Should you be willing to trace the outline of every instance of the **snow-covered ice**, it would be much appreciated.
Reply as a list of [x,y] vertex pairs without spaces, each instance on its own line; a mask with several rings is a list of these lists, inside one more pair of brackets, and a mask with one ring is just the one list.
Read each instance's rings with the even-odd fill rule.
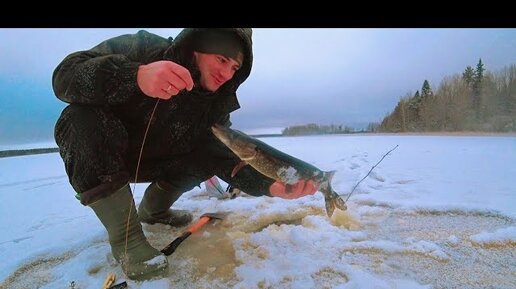
[[[334,189],[345,197],[354,186],[389,149],[399,145],[359,186],[348,202],[348,210],[331,219],[326,216],[323,197],[320,193],[295,200],[241,195],[235,199],[219,199],[208,194],[202,186],[186,193],[173,206],[190,210],[197,216],[207,212],[230,211],[226,220],[214,222],[182,243],[174,254],[168,257],[170,268],[167,278],[135,283],[126,279],[117,263],[112,260],[105,230],[90,208],[82,206],[75,198],[58,153],[0,158],[0,282],[0,288],[69,288],[72,281],[80,289],[100,288],[108,272],[115,272],[118,282],[127,280],[130,288],[447,288],[516,288],[516,228],[516,138],[500,136],[449,136],[333,135],[327,136],[262,138],[267,143],[327,171],[338,170],[332,182]],[[185,229],[159,225],[143,225],[152,246],[162,249]],[[146,184],[139,184],[134,188],[136,204],[141,200]]]

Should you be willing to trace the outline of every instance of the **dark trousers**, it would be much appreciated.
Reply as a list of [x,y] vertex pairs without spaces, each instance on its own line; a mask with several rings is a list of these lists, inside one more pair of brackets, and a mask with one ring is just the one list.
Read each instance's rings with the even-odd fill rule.
[[[71,104],[64,109],[56,124],[55,131],[55,138],[70,182],[75,191],[81,195],[81,203],[86,205],[111,194],[128,182],[134,182],[139,151],[130,147],[129,139],[131,135],[122,121],[106,108]],[[192,148],[188,153],[168,154],[157,157],[155,151],[152,159],[145,157],[145,150],[142,157],[136,182],[149,182],[158,181],[169,192],[182,193],[188,191],[210,177],[216,175],[233,186],[238,188],[247,193],[256,196],[269,195],[268,187],[274,182],[249,166],[243,167],[234,178],[230,176],[233,169],[240,161],[226,146],[217,140],[211,135],[207,134],[192,144]],[[152,138],[145,141],[152,142]]]

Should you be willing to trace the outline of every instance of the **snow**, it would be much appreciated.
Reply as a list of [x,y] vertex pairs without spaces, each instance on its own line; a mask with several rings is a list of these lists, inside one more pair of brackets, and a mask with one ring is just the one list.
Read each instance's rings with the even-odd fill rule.
[[484,232],[471,236],[471,240],[475,243],[486,246],[487,245],[504,245],[504,243],[511,243],[516,246],[516,227],[512,226],[510,227],[504,228],[496,230],[493,232]]
[[[59,155],[55,153],[4,158],[0,161],[0,288],[73,288],[100,288],[109,271],[117,275],[116,284],[126,280],[131,288],[145,289],[150,288],[516,288],[516,278],[514,274],[516,237],[516,172],[516,138],[501,136],[455,136],[333,135],[329,136],[261,138],[267,143],[326,171],[337,170],[332,185],[344,198],[384,154],[396,145],[400,146],[386,157],[358,187],[348,201],[348,211],[336,213],[331,219],[326,216],[323,197],[320,193],[294,200],[241,195],[235,199],[218,198],[207,192],[203,185],[185,193],[173,206],[178,208],[191,210],[196,217],[208,212],[230,212],[225,220],[213,222],[184,241],[173,255],[168,257],[170,268],[166,278],[140,282],[127,280],[111,255],[106,232],[90,208],[82,206],[75,198]],[[150,243],[161,250],[186,229],[157,224],[143,226]],[[140,202],[147,183],[133,187],[136,204]]]

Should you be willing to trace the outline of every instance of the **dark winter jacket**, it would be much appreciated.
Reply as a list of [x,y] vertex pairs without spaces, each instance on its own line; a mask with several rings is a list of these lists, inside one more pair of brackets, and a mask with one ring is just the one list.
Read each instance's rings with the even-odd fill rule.
[[[192,41],[199,33],[203,33],[207,29],[184,29],[174,40],[170,37],[166,39],[143,30],[135,34],[119,36],[105,41],[90,50],[82,51],[71,54],[64,59],[55,70],[53,76],[53,86],[56,96],[63,101],[69,103],[102,107],[111,111],[122,121],[129,135],[129,155],[133,158],[137,155],[142,144],[143,136],[157,99],[146,96],[137,85],[137,70],[140,65],[162,60],[171,60],[187,68],[196,82],[199,74],[193,62]],[[198,145],[206,144],[206,139],[212,139],[208,129],[215,123],[230,125],[229,113],[239,108],[236,92],[239,86],[250,74],[253,57],[252,50],[251,29],[231,29],[240,36],[244,44],[244,62],[241,68],[235,73],[234,77],[215,92],[204,91],[197,84],[191,92],[184,91],[168,100],[160,100],[150,126],[146,140],[144,158],[151,160],[188,152]]]

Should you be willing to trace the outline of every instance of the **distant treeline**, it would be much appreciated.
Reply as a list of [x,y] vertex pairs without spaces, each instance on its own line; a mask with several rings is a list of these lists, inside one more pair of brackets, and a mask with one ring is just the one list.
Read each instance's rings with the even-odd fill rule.
[[57,148],[39,148],[37,149],[28,149],[8,150],[0,151],[0,158],[16,156],[25,155],[40,154],[57,152],[60,150]]
[[356,132],[352,127],[340,125],[320,125],[313,123],[309,124],[288,127],[282,130],[282,135],[288,136],[297,135],[307,135],[328,134],[334,134],[351,133]]
[[385,132],[421,132],[444,131],[471,131],[494,132],[516,132],[516,65],[512,65],[495,72],[486,71],[480,58],[474,70],[471,66],[466,67],[462,74],[457,74],[443,79],[434,93],[429,82],[424,80],[421,90],[414,94],[410,93],[400,99],[393,112],[386,116],[379,125],[371,124],[370,126],[374,131]]

